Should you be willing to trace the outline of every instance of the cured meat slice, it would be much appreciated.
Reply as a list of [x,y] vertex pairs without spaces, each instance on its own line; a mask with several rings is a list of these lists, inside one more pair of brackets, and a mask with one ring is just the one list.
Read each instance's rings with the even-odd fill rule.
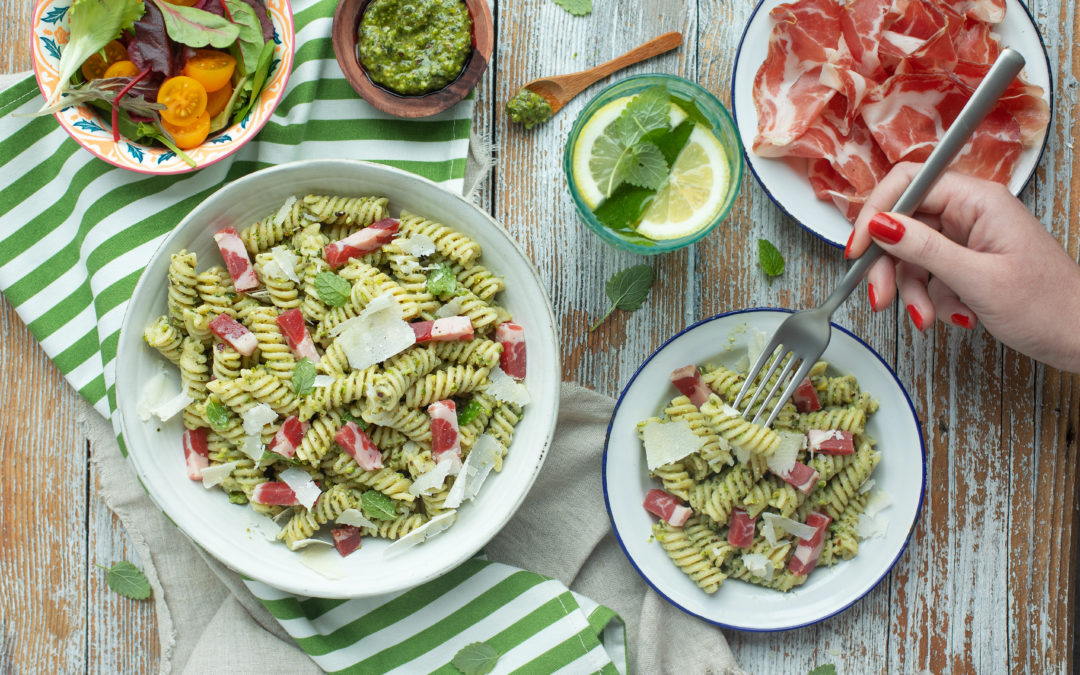
[[324,257],[331,268],[336,268],[345,264],[350,258],[359,257],[375,251],[391,241],[398,230],[400,224],[398,220],[393,218],[385,218],[349,235],[344,239],[329,244],[324,247]]
[[888,171],[890,167],[889,159],[881,151],[865,124],[860,120],[855,120],[849,135],[841,133],[832,115],[823,115],[813,122],[804,134],[787,148],[789,156],[827,159],[837,171],[852,188],[855,194],[866,195]]
[[819,430],[811,429],[807,433],[809,447],[811,454],[817,453],[835,455],[849,455],[855,453],[853,432],[836,430]]
[[452,316],[429,321],[414,322],[410,324],[414,332],[416,342],[472,340],[474,336],[474,330],[470,319],[466,316]]
[[804,378],[796,388],[792,396],[792,400],[799,412],[804,413],[820,410],[822,407],[817,392],[809,378]]
[[[1022,143],[1027,147],[1041,143],[1049,123],[1050,117],[1049,105],[1043,97],[1043,88],[1023,81],[1018,77],[1011,84],[996,106],[1009,112],[1016,120],[1020,126]],[[974,89],[985,76],[991,65],[960,60],[954,72],[968,87]]]
[[267,450],[287,458],[292,458],[309,426],[307,422],[301,422],[298,416],[291,416],[286,419],[276,433]]
[[260,284],[247,252],[246,246],[235,228],[229,227],[215,233],[214,238],[234,284],[236,291],[244,292],[256,289]]
[[459,429],[456,412],[456,406],[453,400],[443,400],[432,404],[427,408],[431,421],[432,445],[431,449],[432,457],[438,461],[440,456],[447,452],[460,458],[460,446]]
[[704,382],[702,377],[696,366],[690,365],[672,371],[670,378],[677,389],[690,400],[693,405],[699,408],[709,397],[711,392],[709,388]]
[[876,82],[883,81],[887,76],[878,54],[878,48],[884,28],[886,12],[891,4],[885,0],[850,0],[843,4],[839,19],[842,35],[851,54],[856,72],[869,80]]
[[675,497],[660,489],[652,489],[647,494],[643,504],[644,508],[651,513],[665,520],[673,527],[682,527],[693,511]]
[[495,334],[496,340],[503,348],[500,358],[500,366],[502,370],[515,379],[522,379],[526,377],[527,366],[525,332],[523,327],[513,322],[505,322],[498,325]]
[[307,329],[303,315],[299,308],[293,308],[276,317],[276,321],[292,352],[298,359],[307,358],[314,362],[319,362],[320,358],[312,339]]
[[344,451],[352,457],[360,467],[367,471],[383,469],[383,460],[382,453],[364,431],[354,421],[348,421],[335,435],[334,440]]
[[362,537],[359,528],[355,526],[348,525],[336,527],[331,529],[331,534],[333,538],[335,547],[342,557],[346,557],[360,547]]
[[271,505],[291,506],[300,504],[293,489],[286,483],[282,481],[272,481],[263,483],[255,487],[250,500],[258,504]]
[[810,161],[808,177],[817,197],[824,201],[832,201],[840,212],[844,214],[849,221],[854,222],[866,198],[855,194],[850,184],[834,169],[829,161],[824,159],[816,159]]
[[243,355],[248,357],[258,346],[258,341],[255,335],[247,328],[225,313],[219,315],[209,323],[209,327],[212,332]]
[[188,476],[191,480],[202,480],[202,471],[209,466],[207,432],[206,428],[193,429],[185,429],[182,438],[182,444]]
[[992,24],[998,24],[1004,20],[1006,12],[1006,5],[1005,0],[937,0],[938,4],[948,7],[959,14],[967,18]]
[[856,71],[854,61],[845,39],[841,37],[836,50],[822,67],[818,81],[836,90],[839,95],[833,97],[828,105],[828,112],[834,116],[836,125],[841,134],[849,134],[866,95],[876,84]]
[[789,563],[788,568],[791,573],[797,575],[807,575],[815,568],[824,545],[826,533],[831,522],[831,516],[815,511],[810,513],[807,517],[806,524],[816,529],[814,535],[807,539],[801,539]]
[[755,524],[755,519],[750,517],[745,510],[738,509],[734,509],[732,515],[727,538],[729,544],[738,548],[750,548],[754,541],[756,529]]

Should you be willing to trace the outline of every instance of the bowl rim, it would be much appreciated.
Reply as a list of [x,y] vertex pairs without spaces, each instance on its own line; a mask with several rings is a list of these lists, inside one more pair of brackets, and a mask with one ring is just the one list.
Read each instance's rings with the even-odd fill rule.
[[[251,125],[243,131],[248,135],[240,143],[194,167],[181,163],[174,168],[162,169],[147,168],[122,164],[86,145],[73,133],[60,111],[56,111],[53,115],[59,125],[80,147],[89,152],[95,157],[115,167],[145,175],[180,175],[205,168],[232,156],[257,136],[268,122],[285,95],[292,72],[292,64],[295,57],[295,23],[290,0],[278,0],[284,5],[282,30],[282,70],[284,74],[280,89],[270,108],[270,113],[261,121],[253,119]],[[47,98],[42,84],[38,60],[31,58],[34,75],[39,91]],[[38,14],[40,8],[61,0],[35,0],[35,4],[31,12],[31,18]],[[34,52],[34,33],[31,25],[31,57]],[[240,125],[232,124],[218,133],[226,132]],[[121,139],[133,144],[137,143],[121,134]],[[78,109],[87,109],[86,104],[79,104]],[[101,117],[100,113],[91,110],[92,115]],[[283,68],[287,60],[289,67]]]
[[[1021,7],[1034,30],[1041,47],[1049,79],[1049,86],[1047,90],[1049,110],[1049,117],[1046,131],[1043,136],[1040,150],[1027,176],[1014,194],[1018,196],[1025,190],[1034,177],[1045,155],[1054,119],[1054,73],[1044,39],[1037,23],[1025,2],[1018,0],[1015,3]],[[751,160],[752,150],[742,145],[745,163],[758,184],[769,199],[780,211],[806,231],[832,247],[839,249],[844,248],[845,242],[834,241],[812,228],[801,219],[789,211],[773,193],[759,174]],[[732,104],[732,114],[738,130],[737,110],[735,105],[736,93],[736,74],[739,70],[740,60],[743,54],[742,49],[751,27],[759,12],[767,3],[774,0],[758,0],[745,25],[737,47],[731,76],[730,93]]]
[[[422,176],[394,167],[362,160],[348,159],[305,159],[267,167],[223,184],[192,209],[165,237],[151,256],[132,293],[133,300],[145,287],[150,262],[166,254],[181,231],[185,229],[195,213],[210,201],[225,199],[222,193],[268,174],[308,170],[317,165],[360,166],[415,181],[440,190],[465,206],[487,225],[491,225],[520,256],[545,302],[546,319],[551,327],[553,366],[556,373],[561,373],[561,353],[558,347],[557,323],[550,297],[535,265],[509,231],[492,216],[460,194]],[[304,584],[271,582],[264,579],[255,560],[235,567],[217,557],[213,549],[205,544],[200,530],[190,531],[170,516],[167,509],[149,489],[143,479],[144,470],[140,453],[127,448],[127,459],[132,464],[138,479],[153,503],[183,534],[229,568],[247,577],[284,591],[304,596],[345,599],[376,596],[409,589],[440,577],[471,558],[505,527],[529,494],[546,460],[553,442],[560,401],[560,386],[557,380],[552,401],[551,418],[546,425],[547,429],[526,483],[509,508],[501,508],[492,520],[491,537],[476,550],[463,550],[464,554],[456,556],[447,567],[427,572],[408,583],[370,593],[355,594],[315,592]],[[114,427],[121,437],[133,438],[130,424],[118,401],[138,396],[138,391],[128,391],[126,384],[136,384],[133,377],[122,377],[121,373],[134,366],[127,360],[117,359],[115,381],[117,407],[113,414]],[[118,341],[123,346],[125,337],[133,331],[140,336],[142,331],[132,310],[133,304],[130,300],[125,308]]]
[[[607,85],[587,102],[579,113],[568,135],[563,155],[563,171],[571,196],[579,217],[591,231],[607,243],[617,248],[643,255],[658,255],[679,250],[700,241],[726,220],[738,198],[744,175],[744,151],[733,114],[713,93],[692,79],[668,73],[642,73],[623,78]],[[598,102],[613,89],[620,87],[632,87],[640,80],[651,82],[675,82],[693,89],[708,104],[714,106],[718,112],[715,116],[726,129],[734,143],[729,161],[732,171],[729,177],[730,189],[728,197],[714,222],[687,236],[668,240],[656,240],[654,247],[628,242],[600,223],[584,202],[573,178],[573,159],[576,142],[592,114],[586,116],[586,111],[594,113],[599,109]],[[714,136],[720,135],[714,129]]]
[[359,38],[357,30],[364,11],[371,0],[341,0],[333,14],[332,41],[336,60],[346,80],[362,99],[381,111],[401,118],[424,118],[443,112],[466,98],[479,83],[490,62],[494,48],[494,22],[487,0],[462,0],[469,12],[472,22],[473,45],[470,54],[457,77],[440,89],[417,95],[398,94],[375,83],[370,77],[356,54]]
[[830,322],[832,329],[841,331],[858,342],[885,367],[902,393],[915,423],[919,442],[922,465],[919,499],[914,518],[909,528],[904,542],[893,559],[883,570],[880,576],[861,594],[845,605],[823,616],[793,625],[771,628],[750,628],[723,622],[694,611],[680,604],[660,589],[630,554],[616,525],[609,492],[608,471],[608,453],[611,436],[617,414],[628,392],[645,366],[670,344],[685,333],[717,320],[732,316],[759,313],[773,313],[794,314],[794,309],[758,306],[750,308],[722,312],[696,322],[678,332],[662,344],[640,364],[618,397],[606,430],[602,460],[602,481],[605,504],[612,530],[623,554],[643,580],[659,595],[672,605],[684,612],[717,626],[746,632],[767,633],[786,631],[813,625],[842,613],[864,598],[888,576],[906,550],[922,514],[926,488],[926,447],[922,424],[909,394],[893,368],[875,349],[853,332],[834,322]]

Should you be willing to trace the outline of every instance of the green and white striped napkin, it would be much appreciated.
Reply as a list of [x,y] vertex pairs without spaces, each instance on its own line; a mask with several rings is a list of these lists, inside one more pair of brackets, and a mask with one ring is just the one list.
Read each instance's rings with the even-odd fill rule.
[[[336,0],[293,0],[297,50],[289,85],[281,104],[259,136],[231,157],[205,169],[180,176],[146,176],[119,169],[93,157],[66,134],[52,117],[16,117],[40,109],[43,100],[31,76],[0,93],[0,289],[71,385],[106,418],[115,408],[115,366],[119,331],[127,303],[146,263],[166,235],[191,209],[225,183],[263,167],[301,159],[341,157],[365,159],[412,171],[459,192],[463,186],[473,106],[470,99],[435,117],[408,121],[388,116],[360,100],[344,78],[334,58],[330,34]],[[295,597],[256,582],[245,583],[319,666],[329,671],[380,672],[457,672],[449,664],[459,648],[471,642],[486,642],[501,654],[495,672],[626,672],[626,652],[621,621],[612,611],[568,590],[563,584],[534,573],[476,558],[437,580],[393,596],[345,601]]]

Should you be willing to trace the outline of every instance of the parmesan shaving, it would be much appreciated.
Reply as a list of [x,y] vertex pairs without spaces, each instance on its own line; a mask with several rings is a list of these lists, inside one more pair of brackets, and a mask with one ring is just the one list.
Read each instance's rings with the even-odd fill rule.
[[243,438],[239,448],[243,453],[256,462],[261,462],[264,452],[264,447],[261,439],[261,435],[248,435]]
[[427,236],[421,233],[415,233],[411,237],[398,239],[395,243],[404,252],[417,257],[425,257],[434,253],[436,249],[434,241]]
[[[162,367],[157,374],[147,381],[140,393],[141,399],[136,408],[137,413],[142,421],[149,422],[152,416],[156,416],[165,423],[195,401],[183,389],[181,385],[170,378]],[[181,387],[178,392],[174,387]]]
[[268,404],[264,403],[260,403],[245,411],[241,416],[245,432],[249,435],[261,434],[266,425],[276,420],[278,416]]
[[322,388],[330,386],[334,383],[335,379],[333,376],[327,375],[316,375],[313,382],[313,388]]
[[329,546],[333,546],[332,542],[329,542],[321,539],[309,538],[295,541],[289,546],[290,550],[295,551],[306,548],[312,545]]
[[686,420],[680,420],[668,422],[659,422],[652,420],[645,425],[643,433],[647,464],[650,471],[664,465],[676,462],[701,449],[705,441],[694,432]]
[[457,510],[450,510],[433,518],[423,525],[405,535],[385,548],[383,553],[384,557],[390,557],[398,554],[449,528],[455,520],[457,515]]
[[273,222],[277,226],[282,225],[287,217],[290,209],[296,203],[297,199],[295,196],[289,196],[275,215]]
[[442,460],[437,463],[435,467],[425,472],[416,478],[408,488],[409,493],[416,497],[430,495],[441,488],[450,472],[453,461]]
[[295,283],[301,282],[296,271],[296,266],[299,261],[298,256],[284,246],[278,246],[271,249],[272,260],[281,272],[280,276],[287,278]]
[[490,434],[483,434],[476,442],[466,459],[454,484],[450,489],[444,504],[444,508],[458,508],[464,500],[473,500],[478,493],[480,488],[490,473],[502,451],[501,443]]
[[524,406],[530,402],[531,398],[526,387],[507,374],[498,366],[491,370],[489,375],[490,381],[484,391],[498,400]]
[[[750,365],[756,364],[768,343],[769,337],[766,333],[755,327],[751,331],[748,337],[747,352],[747,358]],[[751,367],[748,365],[747,370]]]
[[342,525],[349,525],[357,527],[377,528],[376,524],[365,517],[360,510],[351,508],[345,510],[337,517],[336,522]]
[[762,530],[764,534],[766,526],[772,529],[778,528],[792,535],[801,540],[810,539],[818,530],[811,526],[777,514],[769,512],[762,513],[764,524]]
[[140,392],[140,399],[136,407],[137,414],[143,422],[149,422],[154,413],[155,408],[162,398],[164,398],[168,382],[168,378],[164,370],[160,369],[158,373],[148,380],[143,386]]
[[892,505],[893,499],[888,493],[881,489],[876,489],[868,496],[864,512],[872,517],[884,509]]
[[221,483],[224,479],[228,477],[238,464],[237,460],[204,468],[201,473],[202,481],[204,488],[209,489]]
[[320,496],[321,492],[308,473],[300,468],[291,467],[279,473],[279,478],[290,486],[301,505],[310,510]]
[[287,520],[292,516],[296,509],[292,506],[288,506],[279,513],[271,518],[276,523],[280,523]]
[[248,534],[258,533],[268,541],[272,542],[277,540],[277,536],[281,528],[276,522],[266,515],[259,514],[249,510],[245,512],[245,523]]
[[388,359],[415,344],[415,333],[409,324],[403,320],[401,307],[391,293],[387,292],[368,303],[358,316],[340,324],[330,331],[332,335],[340,328],[337,339],[348,359],[350,366],[356,370],[362,370]]
[[865,480],[858,490],[859,494],[863,494],[871,490],[876,484],[876,479],[872,478],[867,478],[869,479]]
[[435,318],[445,318],[462,315],[463,311],[462,302],[460,297],[454,297],[448,302],[440,307],[435,313]]
[[865,513],[860,514],[854,530],[855,534],[861,539],[867,539],[875,537],[884,537],[887,531],[888,521],[885,517],[872,515]]
[[752,574],[767,581],[772,580],[774,569],[774,564],[768,557],[762,554],[753,553],[743,554],[741,559],[747,570]]
[[785,431],[776,432],[781,436],[781,443],[773,454],[767,458],[768,468],[778,475],[783,476],[788,475],[795,465],[799,452],[806,447],[806,436],[800,433]]
[[302,551],[300,555],[301,563],[326,578],[336,580],[344,578],[344,571],[340,563],[340,556],[332,546],[328,548],[321,547]]

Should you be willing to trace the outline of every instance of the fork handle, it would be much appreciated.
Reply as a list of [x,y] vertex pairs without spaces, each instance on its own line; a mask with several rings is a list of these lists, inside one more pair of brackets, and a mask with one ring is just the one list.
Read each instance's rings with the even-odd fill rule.
[[[893,207],[892,212],[912,216],[925,197],[979,125],[993,108],[1025,64],[1024,57],[1014,49],[1006,48],[999,56],[971,97]],[[870,248],[852,264],[840,283],[828,297],[822,307],[830,317],[859,284],[871,265],[883,254],[883,249],[875,243],[871,243]]]

